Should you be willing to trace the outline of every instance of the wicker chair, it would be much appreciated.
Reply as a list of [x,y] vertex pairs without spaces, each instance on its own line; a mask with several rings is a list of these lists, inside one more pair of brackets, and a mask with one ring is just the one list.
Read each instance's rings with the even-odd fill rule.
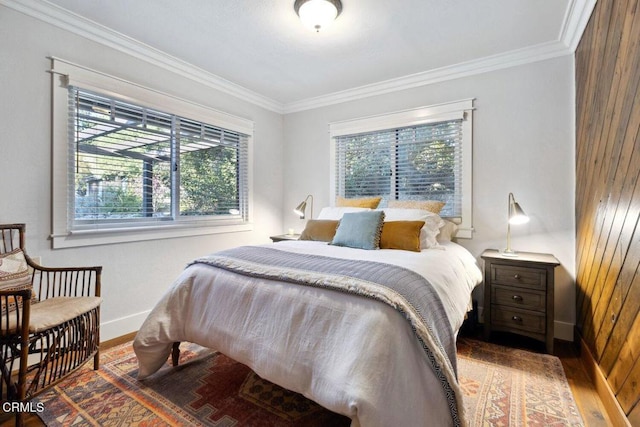
[[16,425],[22,425],[22,411],[30,407],[27,401],[57,383],[93,357],[93,369],[99,369],[99,344],[101,267],[67,268],[48,268],[37,265],[25,252],[25,224],[0,225],[0,300],[2,307],[0,318],[0,362],[1,376],[0,389],[3,402],[20,402],[11,406],[16,411]]

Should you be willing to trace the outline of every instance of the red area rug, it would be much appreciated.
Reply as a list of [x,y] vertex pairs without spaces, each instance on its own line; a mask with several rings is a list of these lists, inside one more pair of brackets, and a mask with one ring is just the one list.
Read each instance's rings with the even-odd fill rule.
[[[248,368],[218,353],[190,344],[183,344],[180,365],[177,369],[167,365],[158,373],[143,382],[136,381],[137,362],[129,342],[101,354],[101,370],[93,371],[88,363],[79,373],[36,399],[45,405],[45,412],[39,415],[48,426],[348,426],[351,420],[331,412],[303,397],[261,379]],[[459,377],[464,393],[466,415],[472,426],[581,426],[582,423],[559,360],[553,357],[462,338],[459,343]]]

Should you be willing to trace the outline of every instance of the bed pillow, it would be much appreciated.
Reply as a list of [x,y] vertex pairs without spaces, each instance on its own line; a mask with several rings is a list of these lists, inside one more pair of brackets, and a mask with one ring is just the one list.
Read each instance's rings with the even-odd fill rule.
[[299,240],[307,240],[316,241],[331,242],[336,232],[339,222],[338,220],[308,220],[304,229],[299,238]]
[[381,196],[362,198],[345,198],[338,196],[336,199],[336,206],[341,207],[353,207],[368,208],[373,209],[377,208],[382,198]]
[[381,234],[385,213],[382,211],[368,211],[364,212],[346,213],[344,214],[333,239],[330,244],[337,246],[343,246],[355,248],[371,250],[379,248]]
[[367,208],[349,207],[323,207],[317,219],[328,220],[340,220],[345,213],[370,211],[371,209]]
[[437,214],[441,214],[440,213],[445,204],[445,202],[434,200],[426,200],[422,201],[416,200],[391,200],[387,203],[389,208],[394,208],[415,209],[426,210]]
[[[7,253],[0,254],[0,290],[17,290],[32,289],[31,278],[29,272],[28,265],[23,252],[20,248]],[[16,309],[20,304],[17,305],[13,296],[6,299],[3,297],[1,310],[2,314]]]
[[436,237],[438,242],[445,242],[453,240],[458,229],[458,225],[451,221],[447,220],[443,220],[444,224],[440,229],[439,233]]
[[439,215],[429,211],[416,209],[386,208],[382,210],[385,212],[385,221],[424,221],[425,225],[422,227],[420,239],[421,241],[421,249],[436,248],[440,246],[436,237],[440,232],[440,228],[444,226],[444,221]]
[[380,241],[380,249],[396,249],[419,252],[421,250],[420,237],[421,231],[426,222],[423,221],[385,221],[383,224]]

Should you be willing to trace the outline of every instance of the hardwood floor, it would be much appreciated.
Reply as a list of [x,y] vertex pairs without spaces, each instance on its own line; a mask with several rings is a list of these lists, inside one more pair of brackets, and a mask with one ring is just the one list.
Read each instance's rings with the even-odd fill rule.
[[572,342],[556,340],[554,344],[554,354],[561,360],[566,376],[583,419],[586,426],[593,427],[604,427],[613,425],[606,413],[606,409],[596,391],[595,386],[583,364],[580,358],[578,349]]
[[[612,425],[607,415],[604,407],[589,376],[580,359],[578,347],[569,341],[554,340],[554,354],[561,360],[566,376],[583,419],[586,427],[607,427]],[[543,352],[543,346],[535,341],[506,334],[493,334],[492,343],[514,346],[532,351]],[[35,415],[25,417],[25,427],[41,427],[45,424]],[[101,346],[101,350],[131,340],[133,335],[105,343]],[[14,425],[13,417],[8,417],[3,414],[0,418],[0,427],[9,427]],[[477,334],[473,332],[473,336],[482,336]]]
[[[41,427],[45,425],[40,418],[35,415],[29,415],[25,417],[25,418],[23,423],[24,427]],[[8,416],[5,413],[0,416],[1,421],[0,426],[5,427],[11,427],[15,426],[14,415]]]

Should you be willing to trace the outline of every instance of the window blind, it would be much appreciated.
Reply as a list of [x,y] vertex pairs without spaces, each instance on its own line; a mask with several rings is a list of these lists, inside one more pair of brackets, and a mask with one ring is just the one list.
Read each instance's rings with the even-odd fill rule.
[[440,122],[336,137],[336,194],[348,198],[371,196],[383,196],[382,207],[390,200],[439,200],[446,203],[441,214],[447,217],[460,217],[462,213],[462,118]]
[[180,215],[187,216],[216,215],[238,215],[242,212],[246,212],[246,205],[242,203],[247,199],[244,193],[247,167],[242,168],[238,166],[248,164],[247,147],[247,136],[192,120],[179,118],[176,143],[179,148],[180,192]]
[[207,124],[142,106],[76,87],[70,86],[69,91],[69,187],[69,214],[72,229],[93,224],[108,224],[168,221],[187,218],[223,217],[247,219],[248,136]]

